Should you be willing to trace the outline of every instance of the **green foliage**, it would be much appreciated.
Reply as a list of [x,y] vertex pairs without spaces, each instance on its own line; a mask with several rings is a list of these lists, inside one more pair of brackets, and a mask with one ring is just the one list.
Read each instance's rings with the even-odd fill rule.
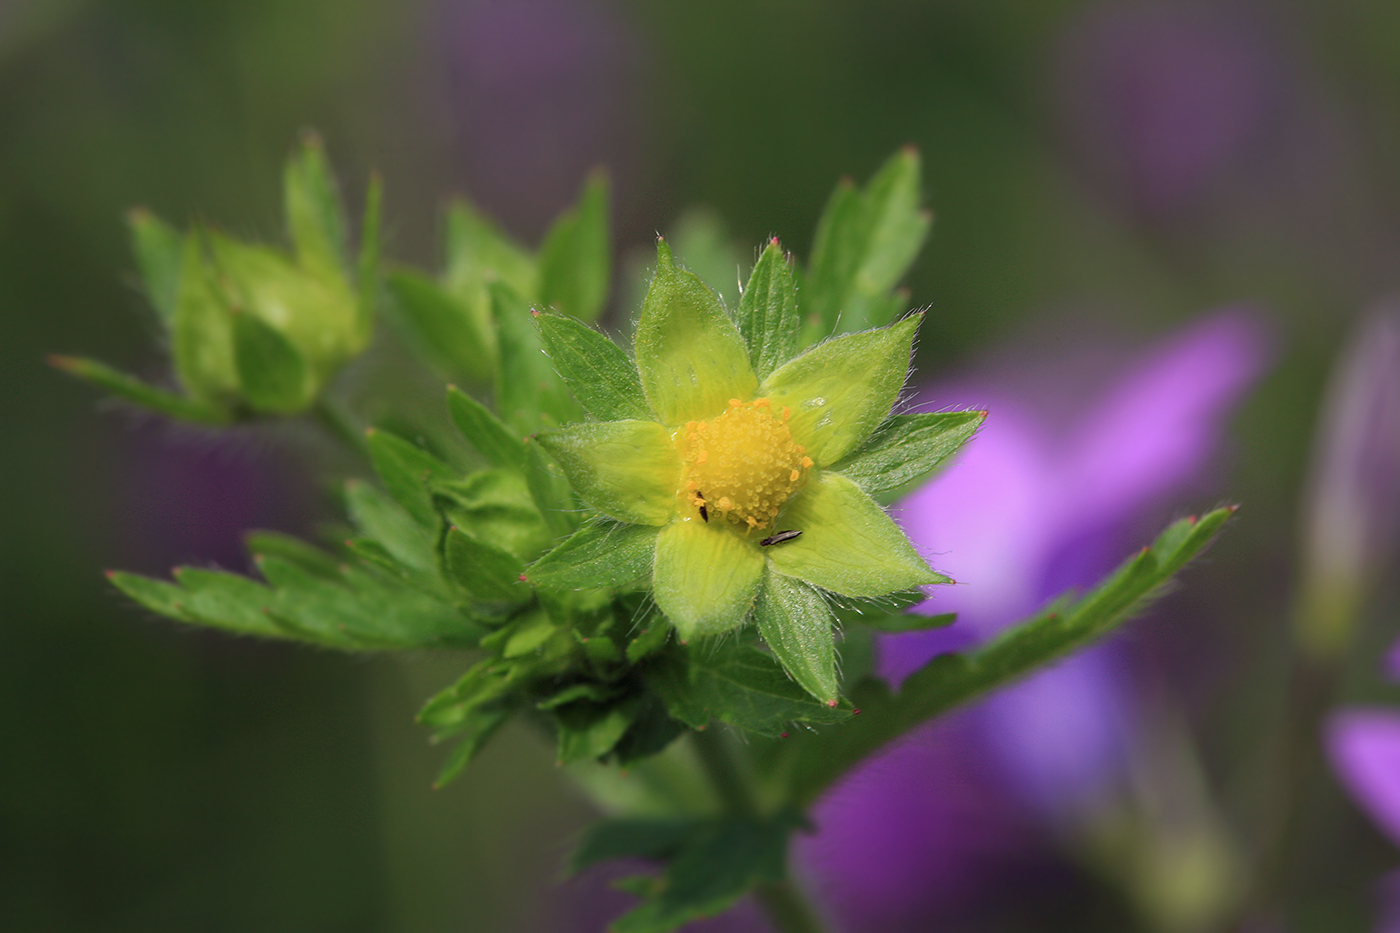
[[[142,210],[128,219],[146,294],[168,333],[181,394],[150,386],[90,360],[56,356],[54,364],[123,398],[173,417],[219,425],[261,415],[293,416],[318,406],[334,373],[365,349],[382,290],[407,351],[423,366],[461,381],[445,395],[454,438],[391,410],[363,412],[364,437],[341,427],[361,468],[342,488],[350,535],[329,549],[270,531],[248,535],[260,578],[181,566],[168,581],[113,571],[112,585],[158,615],[235,634],[359,652],[445,648],[472,652],[463,675],[428,700],[417,717],[438,742],[451,743],[436,786],[456,777],[514,716],[548,732],[560,765],[596,762],[638,769],[706,769],[714,799],[674,798],[665,812],[609,818],[586,833],[572,861],[575,871],[609,858],[642,857],[663,863],[660,875],[626,882],[643,902],[614,925],[617,931],[664,931],[725,909],[754,886],[781,886],[788,840],[808,805],[864,758],[928,720],[1100,638],[1139,609],[1221,529],[1229,509],[1176,523],[1088,594],[1069,596],[973,652],[936,657],[895,690],[872,674],[875,634],[946,626],[954,618],[907,612],[941,582],[881,506],[924,481],[975,435],[985,411],[894,414],[920,320],[895,289],[928,234],[915,151],[897,153],[862,190],[843,182],[823,213],[805,270],[772,239],[761,252],[733,313],[702,278],[677,266],[663,241],[630,354],[594,327],[611,279],[606,180],[596,175],[532,255],[464,202],[447,211],[444,271],[435,277],[404,266],[379,276],[379,181],[370,182],[358,256],[350,258],[348,225],[319,140],[308,136],[283,173],[290,251],[241,242],[204,228],[182,233]],[[730,524],[724,492],[699,493],[685,433],[734,409],[758,419],[714,455],[764,463],[763,431],[788,437],[771,486],[789,482],[766,522]]]

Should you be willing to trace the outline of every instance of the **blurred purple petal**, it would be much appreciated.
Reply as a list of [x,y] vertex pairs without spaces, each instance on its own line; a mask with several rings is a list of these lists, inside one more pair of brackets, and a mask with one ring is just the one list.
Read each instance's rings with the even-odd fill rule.
[[1400,846],[1400,710],[1356,708],[1334,713],[1326,725],[1326,747],[1335,773],[1354,799],[1384,833]]

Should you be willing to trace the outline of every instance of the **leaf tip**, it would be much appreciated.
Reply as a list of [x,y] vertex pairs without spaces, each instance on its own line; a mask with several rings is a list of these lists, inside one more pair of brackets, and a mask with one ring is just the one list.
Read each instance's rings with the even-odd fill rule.
[[75,372],[80,366],[80,362],[77,358],[69,356],[57,354],[48,354],[46,357],[46,363],[52,367],[67,372]]
[[839,700],[837,698],[833,698],[826,701],[826,705],[830,708],[835,708],[838,704]]

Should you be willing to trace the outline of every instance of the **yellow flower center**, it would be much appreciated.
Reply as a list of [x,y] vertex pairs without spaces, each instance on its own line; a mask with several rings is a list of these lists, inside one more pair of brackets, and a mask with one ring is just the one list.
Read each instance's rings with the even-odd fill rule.
[[794,441],[787,425],[791,412],[785,405],[780,414],[774,412],[768,399],[762,398],[746,403],[731,398],[727,411],[710,421],[688,422],[675,436],[683,464],[682,493],[685,503],[706,521],[722,518],[750,529],[768,527],[791,495],[800,487],[813,463],[803,447]]

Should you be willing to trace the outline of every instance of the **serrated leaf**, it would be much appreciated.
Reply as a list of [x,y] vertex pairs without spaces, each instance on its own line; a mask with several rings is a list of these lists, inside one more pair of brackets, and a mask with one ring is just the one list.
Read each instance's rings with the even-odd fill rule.
[[868,494],[878,499],[906,488],[925,479],[968,441],[985,420],[986,411],[897,414],[879,428],[863,446],[829,468],[850,478]]
[[447,576],[478,600],[517,602],[530,598],[530,588],[520,581],[525,564],[515,555],[466,533],[457,527],[451,527],[444,540],[444,568]]
[[388,277],[387,284],[393,305],[416,338],[415,342],[430,359],[447,371],[478,382],[486,382],[494,371],[496,347],[485,302],[475,309],[424,275],[410,270],[397,270]]
[[[538,273],[535,261],[522,248],[505,236],[492,220],[464,201],[457,201],[450,205],[447,215],[445,238],[447,263],[443,278],[445,286],[455,294],[462,296],[484,288],[488,281],[500,281],[525,299],[534,299],[538,293]],[[482,302],[490,306],[481,290]]]
[[786,256],[775,236],[766,248],[753,268],[738,305],[736,321],[748,345],[750,361],[758,378],[762,380],[795,354],[800,327],[795,281]]
[[245,546],[250,553],[256,556],[277,556],[296,564],[311,574],[333,579],[339,576],[340,563],[334,556],[295,537],[276,531],[255,530],[245,534],[244,539]]
[[182,607],[187,594],[181,588],[171,583],[136,574],[113,571],[107,574],[109,581],[118,589],[132,600],[157,613],[182,622],[192,621]]
[[533,560],[551,541],[553,533],[535,504],[525,477],[512,470],[491,469],[472,472],[460,480],[435,483],[435,503],[449,523],[456,525],[479,540],[486,541],[514,555],[522,561]]
[[829,723],[844,721],[851,716],[849,707],[830,707],[813,699],[801,686],[794,682],[771,656],[747,645],[717,646],[710,644],[694,648],[647,671],[647,681],[664,700],[671,715],[694,728],[701,728],[716,719],[758,734],[777,737],[794,721]]
[[456,479],[456,471],[427,451],[410,442],[391,433],[372,428],[366,431],[366,442],[372,463],[389,493],[415,520],[426,527],[437,527],[438,517],[432,498],[432,484]]
[[49,363],[56,368],[105,389],[117,397],[151,410],[177,419],[215,425],[228,424],[232,419],[231,413],[221,407],[208,402],[187,397],[158,388],[97,361],[84,358],[54,355],[49,358]]
[[836,671],[832,612],[823,597],[812,587],[775,571],[770,564],[766,570],[754,613],[759,632],[785,671],[816,699],[831,706],[839,697],[839,683]]
[[267,637],[286,637],[270,619],[266,612],[273,595],[267,588],[244,576],[224,572],[182,567],[175,570],[175,578],[185,592],[182,607],[191,620],[236,633]]
[[932,218],[919,207],[919,156],[911,147],[895,154],[874,176],[862,192],[845,180],[838,186],[819,221],[809,268],[802,291],[805,313],[809,315],[808,339],[828,334],[839,328],[847,332],[889,323],[902,305],[891,301],[889,292],[911,265],[925,238]]
[[500,364],[496,374],[495,391],[496,408],[501,418],[523,436],[579,419],[582,412],[545,353],[543,341],[533,324],[533,312],[521,296],[501,283],[494,283],[488,288],[497,329]]
[[654,416],[645,399],[636,367],[630,357],[612,340],[581,321],[552,313],[541,313],[533,319],[555,369],[583,408],[600,421],[629,420],[651,420]]
[[489,409],[477,400],[453,386],[448,386],[448,403],[450,415],[457,430],[492,466],[523,470],[527,461],[523,438],[517,436]]
[[530,567],[526,573],[528,580],[536,586],[565,590],[622,586],[651,576],[658,531],[656,527],[596,520],[584,524],[571,536]]
[[848,769],[881,746],[934,717],[1090,643],[1125,621],[1211,540],[1234,510],[1221,508],[1196,520],[1186,519],[1166,530],[1154,546],[1142,550],[1081,599],[1063,598],[1047,610],[1006,631],[981,648],[966,654],[944,654],[936,657],[905,680],[898,694],[892,695],[883,682],[866,680],[852,691],[851,699],[863,714],[840,729],[796,737],[781,750],[792,757],[789,799],[801,807],[809,804]]
[[129,212],[127,218],[132,240],[132,246],[142,277],[145,294],[167,328],[174,326],[182,260],[182,237],[178,230],[158,218],[147,210],[138,208]]
[[232,315],[232,332],[236,367],[242,393],[255,410],[279,414],[292,414],[303,410],[310,402],[315,389],[306,362],[297,349],[279,332],[259,318],[247,313],[237,312]]
[[365,535],[378,541],[401,563],[416,570],[432,570],[436,563],[436,527],[429,528],[415,519],[396,501],[370,484],[357,480],[349,480],[345,486],[346,504],[351,520]]
[[608,181],[602,174],[595,174],[589,180],[577,205],[558,218],[541,247],[539,259],[539,296],[541,304],[585,321],[595,321],[602,309],[611,279],[608,219]]

